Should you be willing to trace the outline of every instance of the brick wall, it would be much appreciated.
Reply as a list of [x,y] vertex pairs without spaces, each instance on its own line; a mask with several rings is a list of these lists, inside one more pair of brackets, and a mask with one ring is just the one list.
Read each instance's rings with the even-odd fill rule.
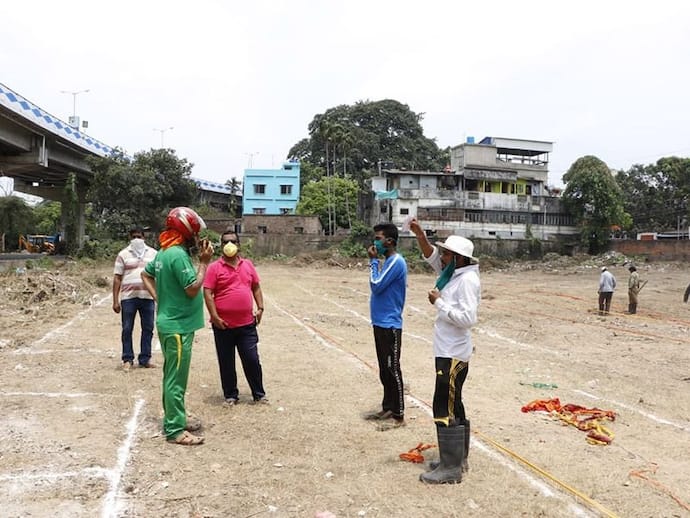
[[690,261],[690,240],[656,240],[652,241],[634,240],[615,240],[611,242],[611,249],[627,256],[643,256],[649,261]]

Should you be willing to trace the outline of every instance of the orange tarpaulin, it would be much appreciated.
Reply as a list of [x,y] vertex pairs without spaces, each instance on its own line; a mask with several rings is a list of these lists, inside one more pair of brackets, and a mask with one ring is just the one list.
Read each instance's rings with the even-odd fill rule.
[[605,420],[615,421],[615,413],[610,410],[603,410],[596,408],[589,408],[573,404],[569,404],[561,405],[559,398],[551,398],[553,399],[534,400],[521,408],[522,412],[542,411],[546,411],[566,424],[574,426],[580,430],[588,432],[587,437],[587,441],[592,444],[604,445],[608,444],[613,440],[614,436],[613,432],[603,425],[600,421]]

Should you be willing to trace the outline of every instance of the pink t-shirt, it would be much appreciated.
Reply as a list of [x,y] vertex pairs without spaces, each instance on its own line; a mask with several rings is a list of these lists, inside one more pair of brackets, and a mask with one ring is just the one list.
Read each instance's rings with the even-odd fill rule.
[[252,287],[258,285],[260,281],[259,277],[252,262],[248,259],[240,258],[236,267],[231,266],[222,257],[209,265],[203,284],[204,288],[212,291],[215,303],[219,316],[232,328],[248,325],[254,322],[253,307],[254,300]]

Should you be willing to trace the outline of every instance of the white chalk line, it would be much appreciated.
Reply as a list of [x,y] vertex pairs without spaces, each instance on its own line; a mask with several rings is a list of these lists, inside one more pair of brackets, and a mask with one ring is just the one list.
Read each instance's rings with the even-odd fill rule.
[[57,335],[72,325],[78,320],[83,320],[86,316],[95,306],[99,306],[111,297],[111,295],[107,295],[93,302],[97,295],[94,295],[91,300],[88,308],[80,312],[72,319],[66,323],[50,331],[36,341],[32,343],[32,346],[41,344]]
[[[606,398],[593,395],[577,389],[570,389],[574,392],[592,399],[606,402],[636,413],[644,417],[660,424],[671,426],[690,433],[690,426],[681,424],[655,415],[630,405]],[[557,356],[565,356],[559,352],[539,347],[534,347],[529,344],[505,337],[495,332],[485,330],[481,328],[475,328],[480,334],[484,334],[492,338],[509,343],[523,348],[542,351],[543,352],[549,352]]]
[[123,473],[130,456],[133,443],[138,425],[138,418],[144,404],[144,399],[138,399],[135,404],[132,416],[126,426],[127,435],[123,443],[118,449],[118,458],[117,463],[114,469],[110,470],[109,475],[110,488],[104,500],[101,516],[105,518],[117,517],[123,505],[123,500],[118,497]]
[[[501,456],[473,437],[472,444],[477,446],[480,450],[499,462],[503,466],[507,467],[526,480],[532,485],[540,490],[545,497],[556,497],[568,503],[569,509],[575,514],[579,516],[590,516],[585,509],[578,505],[568,501],[568,496],[563,493],[553,491],[548,485],[543,482]],[[355,360],[361,364],[362,362],[359,358],[340,348],[337,344],[333,344],[316,333],[301,321],[285,310],[280,307],[275,301],[271,301],[274,306],[284,314],[288,316],[296,323],[303,328],[312,336],[316,337],[318,341],[330,349],[338,350],[341,353]],[[425,403],[409,394],[404,397],[431,415],[432,414],[431,408]]]
[[[345,311],[350,313],[371,325],[371,321],[370,318],[363,315],[356,311],[346,307],[333,300],[323,296],[320,297],[327,301]],[[428,338],[413,334],[408,332],[403,329],[403,335],[422,341],[426,343],[433,343]],[[299,288],[306,293],[314,297],[313,293],[300,286]]]
[[577,389],[572,389],[572,391],[576,393],[592,399],[607,402],[625,409],[639,414],[647,418],[660,424],[672,426],[686,432],[690,432],[690,426],[686,425],[663,418],[657,416],[635,407],[624,403],[597,396]]
[[[585,392],[573,389],[574,392],[596,400],[604,401],[639,414],[657,423],[671,426],[690,433],[690,426],[681,424],[655,415],[644,411],[638,408],[623,403],[589,394]],[[536,346],[503,336],[494,331],[488,330],[478,326],[474,326],[473,330],[488,337],[514,345],[525,349],[534,350],[551,354],[558,357],[566,357],[565,353],[548,348]],[[425,338],[416,336],[410,333],[404,333],[421,340],[426,340]],[[354,292],[365,295],[357,290],[350,288]]]

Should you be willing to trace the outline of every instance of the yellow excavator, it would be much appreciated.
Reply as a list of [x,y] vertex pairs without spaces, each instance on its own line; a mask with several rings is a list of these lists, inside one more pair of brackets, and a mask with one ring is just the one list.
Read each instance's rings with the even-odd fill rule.
[[41,235],[33,235],[27,234],[27,236],[19,235],[19,250],[24,252],[24,250],[30,253],[37,253],[54,254],[57,241],[57,236]]

